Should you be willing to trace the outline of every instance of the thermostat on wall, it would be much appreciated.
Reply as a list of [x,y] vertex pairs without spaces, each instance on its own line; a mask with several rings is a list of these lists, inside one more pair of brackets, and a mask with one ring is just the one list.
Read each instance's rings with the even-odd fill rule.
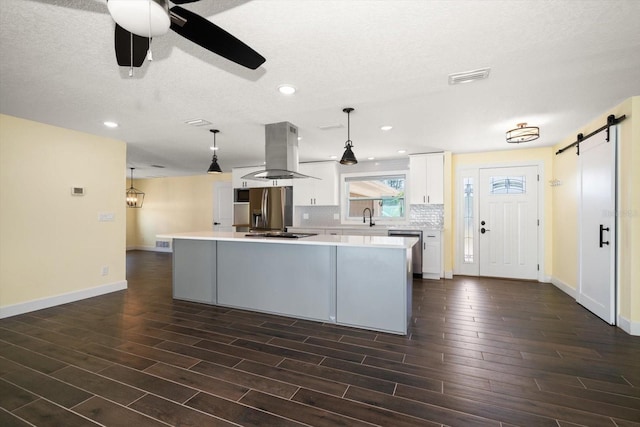
[[85,188],[83,187],[71,187],[71,195],[76,196],[84,196],[85,194]]

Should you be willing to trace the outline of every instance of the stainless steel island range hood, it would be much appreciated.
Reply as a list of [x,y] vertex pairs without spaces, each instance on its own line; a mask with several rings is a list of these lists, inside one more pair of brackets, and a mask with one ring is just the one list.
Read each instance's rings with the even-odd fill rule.
[[298,172],[298,128],[294,125],[288,122],[281,122],[265,125],[265,170],[255,172],[242,176],[242,179],[259,180],[291,179],[310,178],[318,179]]

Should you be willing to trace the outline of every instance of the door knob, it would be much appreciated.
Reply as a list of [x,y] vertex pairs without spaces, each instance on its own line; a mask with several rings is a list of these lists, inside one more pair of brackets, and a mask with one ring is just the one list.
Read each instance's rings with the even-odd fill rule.
[[490,231],[489,229],[485,229],[483,226],[480,230],[481,233],[483,234],[488,231]]
[[481,225],[483,226],[487,224],[486,223],[485,221],[481,221]]

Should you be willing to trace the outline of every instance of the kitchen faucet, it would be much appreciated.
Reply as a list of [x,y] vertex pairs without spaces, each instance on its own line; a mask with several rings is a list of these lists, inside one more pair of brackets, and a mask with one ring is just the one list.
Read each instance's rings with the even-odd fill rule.
[[375,224],[372,220],[372,211],[369,207],[363,209],[363,223],[366,223],[365,214],[368,209],[369,213],[369,226],[371,227],[375,225]]

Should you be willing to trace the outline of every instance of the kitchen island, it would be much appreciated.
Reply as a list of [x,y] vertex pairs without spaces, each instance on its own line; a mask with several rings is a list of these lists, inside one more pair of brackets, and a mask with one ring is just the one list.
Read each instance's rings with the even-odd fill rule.
[[157,236],[173,240],[173,298],[237,308],[406,335],[411,313],[412,271],[411,248],[418,240],[413,238],[380,236],[348,236],[320,235],[298,238],[249,237],[244,233],[216,232],[195,232]]

